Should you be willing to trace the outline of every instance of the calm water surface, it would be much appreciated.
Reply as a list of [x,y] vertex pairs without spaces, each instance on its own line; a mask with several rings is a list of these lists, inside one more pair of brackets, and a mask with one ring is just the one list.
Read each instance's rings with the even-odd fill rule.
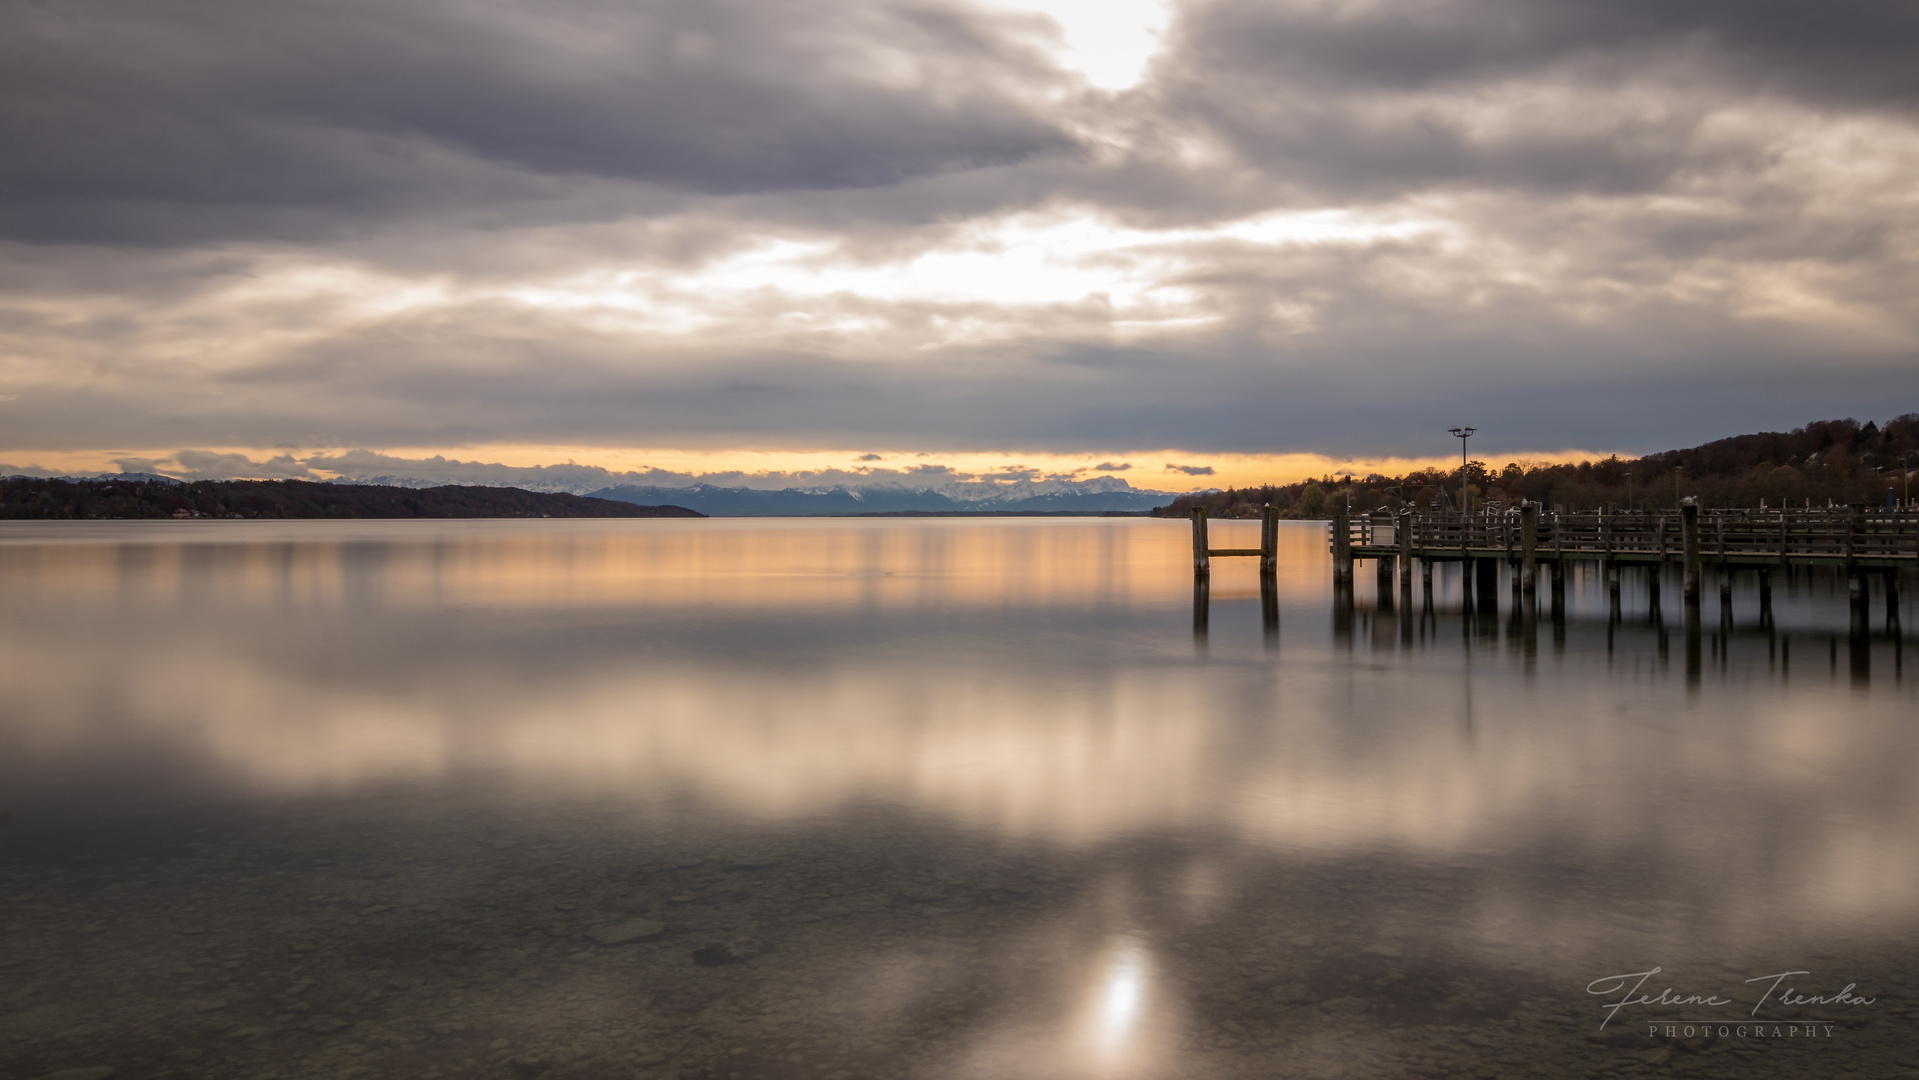
[[[1919,985],[1919,684],[1905,671],[1913,645],[1875,593],[1863,633],[1851,632],[1844,582],[1829,574],[1777,579],[1768,620],[1748,585],[1689,620],[1669,575],[1663,613],[1630,572],[1617,618],[1596,575],[1574,574],[1565,619],[1515,609],[1503,580],[1497,611],[1462,612],[1456,574],[1441,566],[1433,593],[1374,594],[1368,565],[1350,607],[1335,603],[1322,524],[1286,524],[1271,626],[1252,559],[1219,561],[1199,626],[1184,522],[1055,519],[7,524],[0,548],[0,1077],[113,1067],[121,1077],[456,1077],[901,1078],[1919,1076],[1913,1005]],[[1257,523],[1214,523],[1216,545],[1257,544]]]

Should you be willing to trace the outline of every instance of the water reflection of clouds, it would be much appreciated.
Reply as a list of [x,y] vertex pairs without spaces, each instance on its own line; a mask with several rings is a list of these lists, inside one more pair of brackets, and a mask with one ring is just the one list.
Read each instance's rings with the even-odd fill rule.
[[[1164,561],[1181,566],[1155,524],[963,526],[930,543],[922,525],[758,525],[782,566],[849,563],[992,579],[990,553],[1031,559],[1056,591],[1027,609],[989,607],[1005,583],[982,586],[962,612],[881,591],[873,617],[846,610],[866,585],[849,575],[780,595],[835,598],[818,613],[749,605],[754,589],[696,583],[735,573],[743,540],[611,557],[617,532],[574,547],[454,538],[371,549],[146,550],[7,551],[3,683],[14,799],[88,799],[88,775],[135,754],[198,776],[200,789],[295,795],[488,770],[530,791],[693,796],[714,812],[761,824],[821,817],[875,798],[1000,836],[1084,846],[1160,831],[1206,830],[1286,852],[1337,857],[1393,852],[1460,860],[1531,851],[1541,858],[1636,861],[1655,874],[1753,886],[1728,892],[1723,911],[1756,924],[1794,907],[1812,916],[1905,913],[1919,896],[1919,869],[1905,857],[1919,837],[1906,698],[1898,687],[1838,700],[1824,684],[1727,685],[1695,700],[1674,680],[1618,677],[1599,654],[1574,654],[1547,678],[1517,678],[1489,657],[1475,676],[1479,721],[1470,739],[1456,725],[1454,653],[1348,668],[1318,638],[1292,630],[1275,660],[1207,663],[1178,648],[1179,621],[1102,598],[1155,596]],[[710,586],[733,598],[704,620],[681,618],[672,606]],[[1138,592],[1113,591],[1113,580],[1147,581]]]
[[[416,522],[393,523],[382,533],[363,522],[301,522],[304,533],[281,523],[217,523],[221,532],[130,526],[128,543],[109,543],[105,529],[62,531],[62,543],[30,544],[35,532],[0,534],[0,575],[32,578],[36,592],[61,599],[149,606],[186,602],[327,609],[354,605],[430,609],[452,605],[579,610],[611,607],[828,610],[959,606],[1185,603],[1190,573],[1190,543],[1183,522],[1123,520],[939,520],[911,525],[867,520],[728,519],[720,521],[567,522],[547,529],[516,528],[513,523],[457,523],[434,533]],[[1324,526],[1304,522],[1284,532],[1292,553],[1285,584],[1300,597],[1316,591]]]

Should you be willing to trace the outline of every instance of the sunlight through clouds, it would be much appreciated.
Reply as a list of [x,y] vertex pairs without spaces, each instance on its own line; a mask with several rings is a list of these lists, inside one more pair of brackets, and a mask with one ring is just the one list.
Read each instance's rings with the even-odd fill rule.
[[[693,333],[742,317],[767,319],[765,326],[733,328],[750,332],[777,332],[785,326],[804,332],[866,328],[879,321],[823,310],[779,310],[774,298],[811,301],[837,297],[893,305],[934,304],[982,306],[1008,317],[1000,332],[1018,332],[1026,324],[1018,310],[1095,301],[1108,307],[1111,326],[1137,332],[1157,325],[1185,328],[1214,319],[1205,295],[1183,284],[1181,278],[1203,270],[1210,245],[1229,243],[1274,247],[1371,243],[1448,233],[1447,223],[1426,216],[1365,214],[1339,210],[1263,215],[1208,227],[1140,229],[1082,213],[1019,216],[953,231],[944,241],[900,260],[876,261],[827,241],[771,240],[689,272],[655,274],[634,270],[605,271],[539,286],[508,289],[499,295],[536,307],[586,312],[596,308],[626,316],[633,327],[664,333]],[[965,324],[936,320],[952,338],[992,335],[991,317],[975,313]],[[1307,307],[1296,302],[1288,307],[1290,321],[1307,321]]]
[[1080,72],[1091,85],[1106,90],[1126,90],[1138,84],[1162,43],[1162,38],[1173,15],[1170,0],[983,0],[983,7],[1037,14],[1050,18],[1060,27],[1064,48],[1054,56],[1062,66]]

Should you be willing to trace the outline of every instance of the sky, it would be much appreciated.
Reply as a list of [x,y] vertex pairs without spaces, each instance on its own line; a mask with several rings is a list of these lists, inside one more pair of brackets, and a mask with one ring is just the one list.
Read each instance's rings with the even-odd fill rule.
[[0,0],[0,471],[154,470],[185,476],[345,475],[339,463],[371,460],[396,475],[573,465],[649,475],[785,478],[938,468],[981,477],[1100,477],[1169,490],[1458,461],[1449,426],[1477,425],[1473,455],[1497,462],[1647,452],[1838,416],[1885,420],[1919,401],[1919,6],[1854,0],[1396,0],[856,2],[845,0],[141,0]]

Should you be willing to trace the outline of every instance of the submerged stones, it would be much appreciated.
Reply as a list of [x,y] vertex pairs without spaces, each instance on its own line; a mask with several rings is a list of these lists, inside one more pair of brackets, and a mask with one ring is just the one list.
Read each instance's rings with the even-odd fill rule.
[[767,950],[763,944],[755,940],[745,939],[722,943],[711,943],[693,951],[691,957],[694,963],[703,967],[716,967],[741,963],[764,954]]
[[638,918],[591,932],[590,937],[604,945],[616,945],[655,940],[664,935],[667,928],[664,922],[642,918]]

